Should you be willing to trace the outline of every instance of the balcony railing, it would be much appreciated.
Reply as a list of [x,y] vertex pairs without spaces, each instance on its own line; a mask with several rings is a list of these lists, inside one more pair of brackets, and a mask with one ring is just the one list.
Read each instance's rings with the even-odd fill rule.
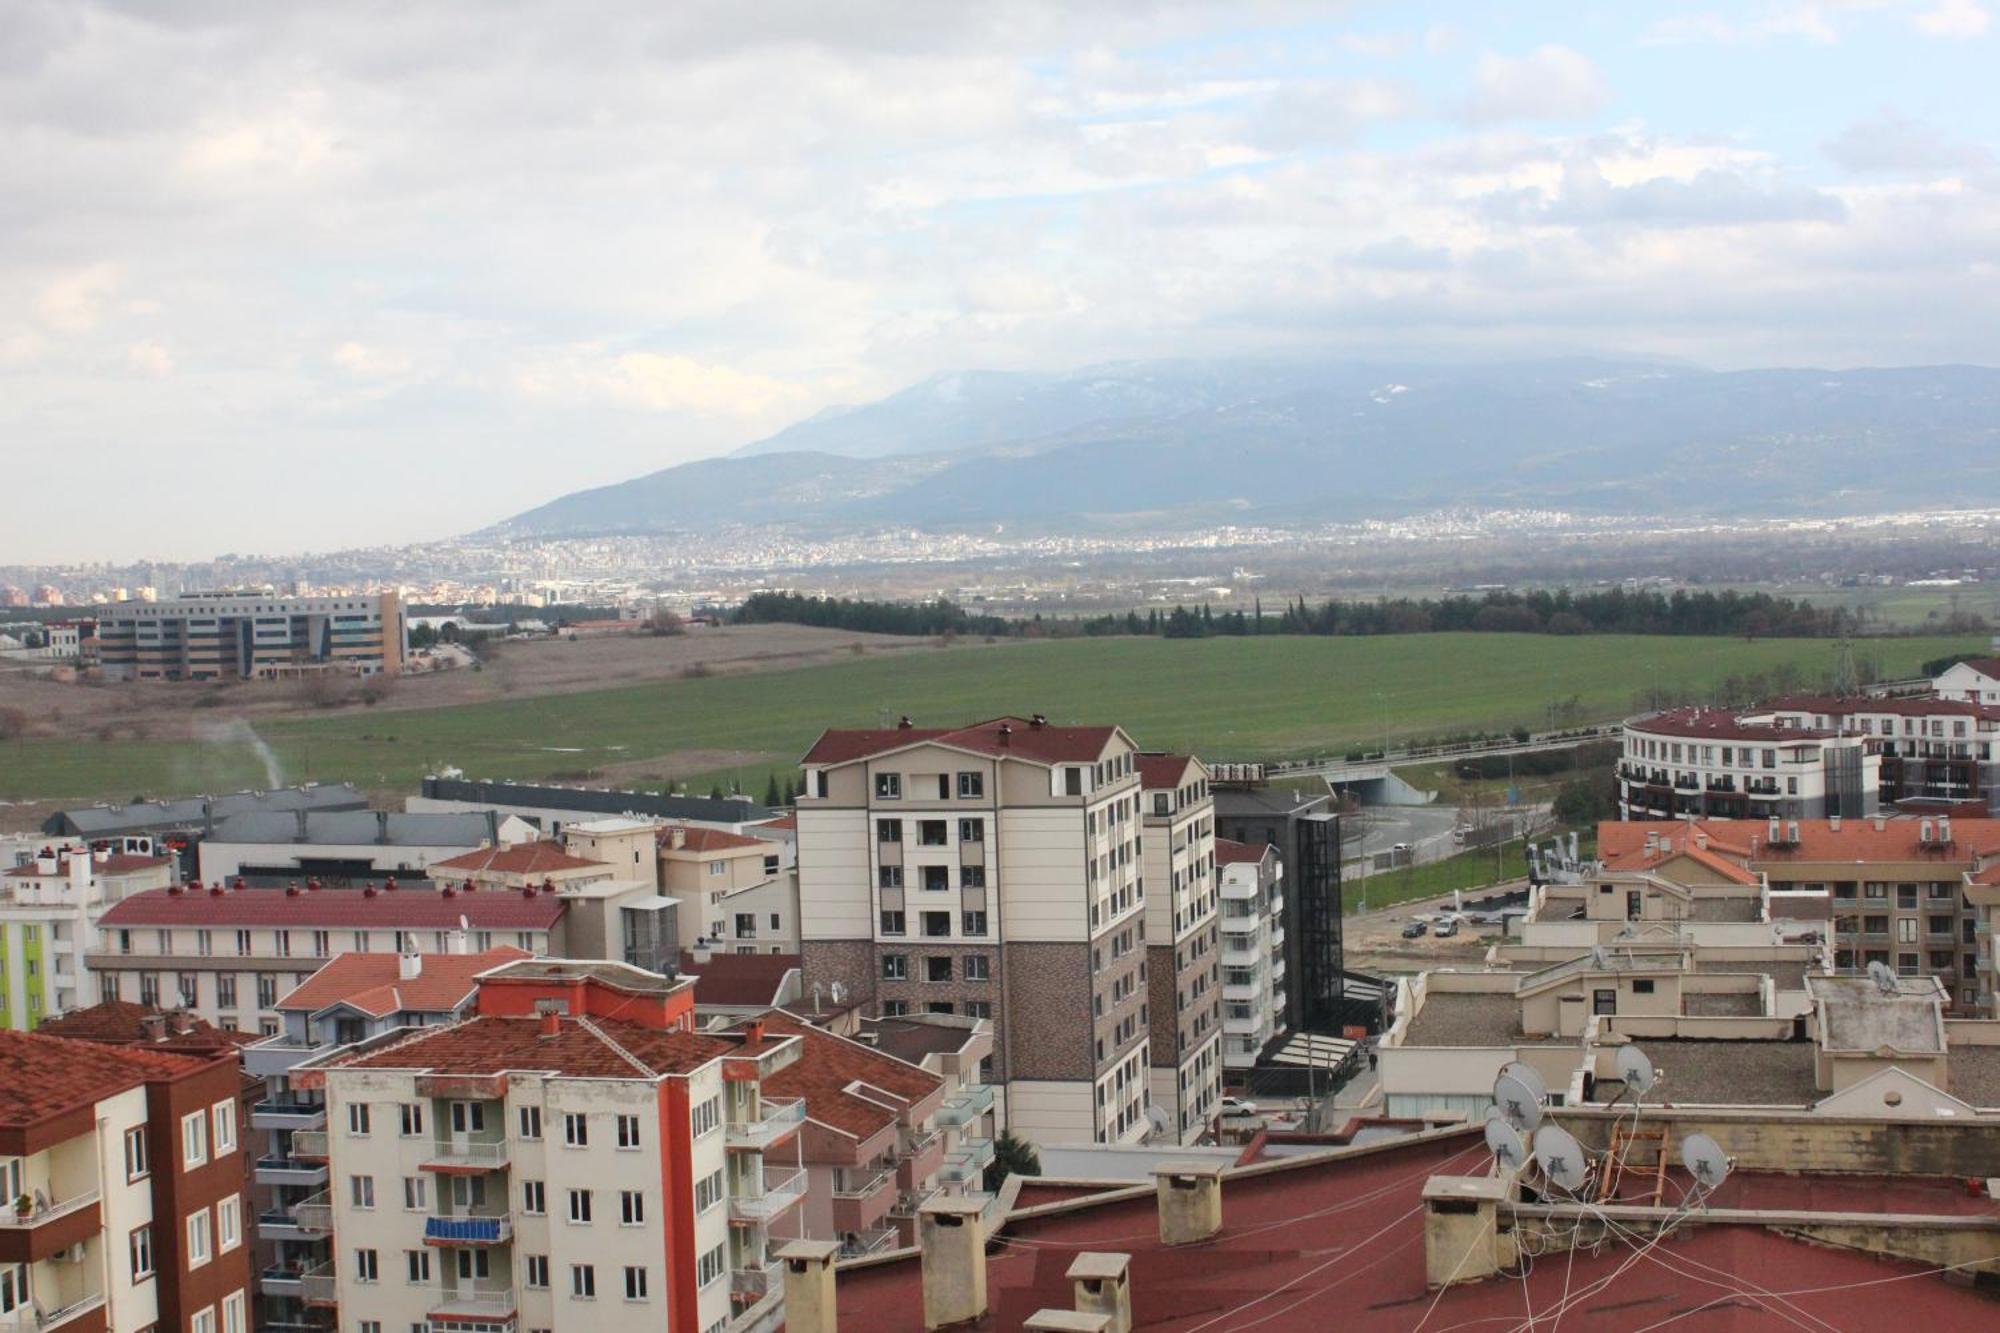
[[772,1261],[765,1264],[735,1269],[730,1273],[730,1291],[733,1300],[744,1304],[753,1304],[782,1289],[783,1264],[779,1261]]
[[332,1231],[333,1210],[329,1192],[323,1191],[302,1201],[291,1209],[291,1215],[294,1222],[300,1229],[313,1232],[328,1233]]
[[509,1162],[509,1144],[504,1140],[487,1142],[446,1140],[434,1143],[425,1153],[421,1166],[424,1170],[497,1170],[505,1168]]
[[948,1183],[963,1183],[980,1177],[985,1167],[995,1159],[995,1148],[993,1142],[987,1139],[974,1139],[962,1142],[959,1148],[947,1154],[937,1176],[940,1181]]
[[444,1294],[427,1309],[431,1316],[463,1316],[471,1319],[503,1322],[511,1319],[516,1313],[515,1294],[510,1286],[496,1283],[462,1282],[452,1291]]
[[927,1133],[905,1128],[899,1138],[898,1152],[900,1156],[910,1158],[920,1157],[935,1143],[941,1138],[941,1132],[934,1130]]
[[69,1215],[94,1206],[99,1202],[99,1191],[91,1190],[63,1200],[33,1206],[25,1213],[17,1212],[11,1200],[0,1204],[0,1230],[29,1230],[36,1229]]
[[318,1159],[323,1161],[328,1158],[328,1136],[325,1130],[302,1130],[292,1134],[291,1147],[292,1155],[296,1158]]
[[934,1186],[927,1189],[906,1192],[900,1195],[890,1210],[891,1216],[906,1217],[914,1217],[924,1204],[943,1193],[941,1187]]
[[1254,947],[1247,946],[1240,948],[1225,948],[1220,952],[1219,963],[1223,966],[1253,967],[1262,961],[1263,954]]
[[279,1099],[256,1102],[251,1108],[252,1124],[253,1128],[308,1130],[320,1128],[325,1122],[326,1111],[323,1103],[294,1101]]
[[863,1170],[836,1174],[833,1183],[832,1196],[837,1199],[852,1199],[859,1200],[871,1198],[889,1185],[893,1178],[893,1168],[886,1168],[872,1173]]
[[895,1228],[880,1228],[854,1233],[843,1241],[840,1254],[840,1259],[852,1259],[883,1252],[896,1247],[899,1235]]
[[753,1121],[729,1123],[725,1129],[725,1144],[728,1148],[759,1151],[767,1148],[795,1130],[805,1119],[806,1107],[803,1098],[789,1099],[765,1099],[761,1105],[761,1117]]
[[512,1239],[510,1218],[497,1216],[430,1216],[425,1219],[425,1242],[447,1245],[495,1245],[505,1243]]
[[263,1183],[316,1185],[325,1183],[329,1171],[325,1160],[312,1161],[278,1157],[261,1157],[255,1163],[258,1180]]
[[0,1331],[7,1333],[54,1330],[66,1327],[103,1307],[106,1301],[102,1292],[83,1296],[56,1308],[39,1310],[31,1303],[22,1305],[11,1313],[0,1316]]
[[748,1222],[769,1222],[794,1205],[803,1197],[807,1184],[806,1171],[798,1168],[789,1169],[767,1168],[763,1171],[759,1193],[734,1195],[730,1200],[730,1214],[733,1219]]
[[975,1084],[962,1087],[945,1101],[933,1118],[936,1125],[946,1128],[960,1127],[976,1119],[994,1106],[994,1094],[991,1085]]
[[337,1275],[330,1261],[305,1270],[299,1275],[301,1299],[307,1304],[329,1306],[337,1304]]

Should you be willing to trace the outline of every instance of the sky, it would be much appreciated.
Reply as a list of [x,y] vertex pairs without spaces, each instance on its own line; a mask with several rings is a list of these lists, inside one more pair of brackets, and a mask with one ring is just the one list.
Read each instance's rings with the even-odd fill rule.
[[9,0],[0,6],[0,494],[0,564],[296,552],[426,540],[478,528],[559,494],[726,451],[831,404],[870,400],[939,372],[972,368],[1063,369],[1128,358],[1282,355],[1480,359],[1561,354],[1671,356],[1718,368],[2000,362],[2000,0],[1784,0],[1747,4],[1488,5],[846,0],[564,0],[295,5],[204,0]]

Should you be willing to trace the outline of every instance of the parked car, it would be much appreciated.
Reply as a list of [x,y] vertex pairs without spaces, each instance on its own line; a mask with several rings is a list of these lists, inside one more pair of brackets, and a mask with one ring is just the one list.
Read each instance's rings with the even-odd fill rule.
[[1402,939],[1414,939],[1424,936],[1429,929],[1423,920],[1414,920],[1406,925],[1401,932]]
[[1258,1115],[1258,1105],[1254,1102],[1231,1095],[1224,1095],[1221,1100],[1219,1110],[1222,1115]]
[[1448,917],[1438,922],[1432,933],[1435,938],[1448,938],[1456,935],[1459,931],[1459,923],[1457,919]]
[[1407,842],[1396,842],[1391,849],[1393,855],[1401,855],[1411,853],[1413,849],[1411,843]]

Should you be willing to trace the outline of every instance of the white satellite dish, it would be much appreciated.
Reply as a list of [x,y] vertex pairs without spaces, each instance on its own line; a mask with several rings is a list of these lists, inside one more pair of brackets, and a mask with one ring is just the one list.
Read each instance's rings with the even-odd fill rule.
[[1655,1081],[1656,1073],[1651,1061],[1642,1050],[1635,1046],[1628,1045],[1618,1049],[1615,1060],[1619,1076],[1627,1088],[1636,1094],[1642,1094],[1649,1090]]
[[1519,1133],[1497,1112],[1486,1121],[1485,1140],[1499,1167],[1510,1170],[1520,1170],[1527,1158],[1527,1149]]
[[1534,1154],[1544,1173],[1553,1184],[1572,1194],[1579,1193],[1588,1178],[1588,1164],[1581,1146],[1568,1132],[1553,1124],[1547,1124],[1537,1130],[1533,1140]]
[[1548,1098],[1548,1090],[1545,1080],[1533,1066],[1521,1061],[1512,1061],[1501,1068],[1500,1075],[1514,1077],[1530,1089],[1537,1101],[1545,1103]]
[[1730,1171],[1731,1163],[1715,1139],[1705,1133],[1694,1133],[1683,1140],[1681,1154],[1683,1165],[1695,1179],[1698,1186],[1705,1191],[1712,1190],[1723,1183]]
[[837,1005],[844,1003],[846,998],[847,989],[843,982],[835,981],[830,984],[830,993],[833,1003]]
[[1894,971],[1884,962],[1877,960],[1867,964],[1867,974],[1884,994],[1897,994],[1900,988]]
[[1503,1119],[1516,1131],[1525,1133],[1534,1129],[1542,1118],[1542,1101],[1533,1090],[1513,1075],[1503,1074],[1496,1080],[1493,1091],[1494,1101]]
[[1157,1133],[1165,1133],[1171,1127],[1171,1121],[1164,1109],[1155,1104],[1149,1104],[1146,1109],[1146,1115],[1152,1130]]
[[461,931],[469,931],[469,918],[462,913],[459,918],[459,927]]

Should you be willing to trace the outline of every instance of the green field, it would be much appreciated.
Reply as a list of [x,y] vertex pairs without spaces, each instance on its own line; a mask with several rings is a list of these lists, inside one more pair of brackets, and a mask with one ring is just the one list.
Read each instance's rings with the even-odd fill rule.
[[[452,765],[476,777],[551,777],[620,765],[618,781],[644,783],[647,761],[702,750],[758,755],[740,766],[686,778],[693,791],[736,778],[755,796],[772,770],[787,771],[823,727],[883,725],[906,713],[927,726],[957,723],[1006,712],[1043,712],[1056,721],[1116,720],[1144,747],[1190,749],[1217,760],[1308,756],[1466,730],[1544,726],[1550,702],[1575,697],[1581,717],[1612,720],[1641,706],[1653,688],[1699,691],[1728,676],[1794,663],[1810,681],[1831,670],[1838,650],[1832,641],[1476,634],[1368,638],[1083,639],[1016,643],[860,659],[798,670],[677,680],[641,686],[426,710],[366,711],[272,724],[263,732],[282,760],[287,780],[349,780],[378,789],[410,789],[422,774]],[[107,798],[266,786],[264,768],[243,745],[32,740],[0,743],[0,799]],[[1889,675],[1909,675],[1926,658],[1983,647],[1976,637],[1888,639],[1866,645]]]

